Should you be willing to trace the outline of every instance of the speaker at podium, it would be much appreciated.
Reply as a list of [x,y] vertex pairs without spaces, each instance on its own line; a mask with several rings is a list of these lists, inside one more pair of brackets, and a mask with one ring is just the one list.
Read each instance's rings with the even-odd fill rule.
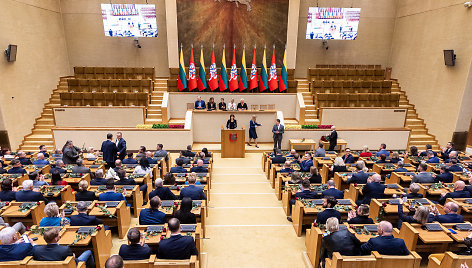
[[240,129],[225,129],[222,125],[221,130],[221,158],[245,158],[245,130],[244,126]]

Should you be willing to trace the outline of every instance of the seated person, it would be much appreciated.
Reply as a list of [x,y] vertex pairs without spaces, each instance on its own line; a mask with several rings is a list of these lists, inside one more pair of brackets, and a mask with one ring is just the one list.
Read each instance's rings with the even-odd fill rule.
[[201,152],[197,154],[196,157],[198,156],[199,159],[197,159],[194,161],[194,165],[195,163],[196,165],[198,160],[202,160],[204,163],[205,164],[209,164],[209,160],[207,158],[205,153],[203,152]]
[[60,226],[64,226],[70,224],[70,219],[64,216],[64,213],[60,214],[58,205],[54,202],[50,202],[45,206],[44,211],[47,216],[47,217],[42,218],[39,225],[41,227]]
[[213,97],[210,97],[210,98],[207,104],[207,109],[208,111],[212,111],[216,110],[216,104]]
[[27,157],[25,152],[21,151],[19,151],[18,154],[18,160],[20,161],[21,165],[25,166],[28,165],[32,165],[32,163],[30,159],[28,158]]
[[293,162],[292,160],[291,164],[300,164],[300,157],[298,153],[295,153],[293,156]]
[[403,199],[399,199],[398,210],[398,218],[399,216],[398,228],[400,229],[402,225],[402,222],[415,223],[421,224],[423,227],[426,223],[430,222],[430,211],[428,207],[426,206],[419,206],[415,211],[415,212],[414,216],[405,215],[403,212]]
[[315,156],[313,157],[324,157],[326,156],[326,152],[324,148],[323,147],[323,143],[320,142],[318,145],[318,147],[315,151]]
[[[450,152],[447,159],[446,158],[444,162],[447,163],[451,163],[449,162],[453,159],[456,159],[457,161],[458,152],[454,150]],[[445,155],[445,153],[442,154]]]
[[45,160],[45,158],[44,154],[40,153],[37,154],[37,159],[31,164],[36,165],[49,165],[49,161]]
[[239,104],[238,102],[237,109],[238,111],[247,110],[248,110],[248,107],[243,98],[242,97]]
[[184,162],[180,159],[177,160],[177,165],[176,167],[172,167],[170,170],[171,173],[187,173],[187,170],[186,169],[182,167],[184,163],[182,163]]
[[426,144],[426,151],[421,152],[420,155],[420,156],[424,157],[428,155],[427,154],[428,152],[432,152],[434,157],[437,157],[437,153],[432,150],[432,145],[430,144]]
[[25,180],[22,184],[23,190],[16,192],[16,201],[21,202],[32,202],[43,201],[47,203],[47,201],[43,194],[39,192],[33,191],[33,181],[29,180]]
[[171,218],[168,223],[168,227],[171,234],[170,238],[159,241],[158,259],[189,259],[193,255],[198,255],[198,253],[195,242],[192,236],[182,236],[180,233],[180,221],[175,218]]
[[392,156],[390,160],[390,163],[395,164],[399,162],[400,160],[401,162],[401,159],[398,152],[394,152],[393,151]]
[[333,252],[338,252],[342,255],[351,256],[355,256],[360,255],[360,249],[361,243],[357,237],[346,228],[339,230],[339,221],[336,217],[332,217],[326,220],[326,228],[330,233],[322,238],[321,247],[321,252],[320,259],[323,264],[326,258],[332,259]]
[[419,183],[434,183],[435,181],[435,180],[430,172],[426,172],[427,169],[427,165],[424,163],[420,163],[417,169],[418,173],[419,174],[413,175],[415,176],[411,175],[412,179],[412,182]]
[[[304,157],[301,163],[300,164],[300,171],[303,172],[309,172],[311,167],[313,166],[313,162],[312,159],[311,154],[307,152]],[[279,148],[278,150],[280,150]]]
[[351,164],[355,162],[354,158],[351,154],[351,152],[349,148],[346,148],[345,153],[342,157],[343,160],[345,164]]
[[237,109],[237,105],[234,101],[234,99],[233,100],[232,98],[228,104],[228,108],[227,106],[228,111],[236,111]]
[[372,155],[372,154],[369,150],[368,146],[366,145],[364,145],[363,148],[362,152],[360,153],[359,157],[371,157]]
[[145,157],[146,147],[144,146],[140,146],[140,147],[136,156],[136,160],[138,161],[142,158]]
[[402,161],[398,161],[397,164],[397,168],[392,171],[393,172],[407,172],[409,171],[405,168],[404,167],[404,162]]
[[290,161],[286,161],[284,164],[283,168],[278,172],[281,173],[292,173],[294,171],[291,167],[291,165]]
[[363,186],[363,190],[362,190],[364,198],[363,200],[359,200],[356,202],[358,205],[363,204],[370,204],[371,199],[380,199],[384,198],[385,185],[380,183],[381,181],[381,176],[378,174],[374,174],[373,176],[372,174],[371,182],[369,182]]
[[139,224],[142,225],[149,225],[164,224],[166,220],[166,214],[163,212],[159,211],[159,208],[161,204],[161,200],[158,196],[154,196],[149,202],[150,202],[150,208],[148,209],[142,209],[139,216]]
[[286,182],[286,184],[301,184],[303,180],[300,172],[294,172],[291,174],[291,178],[290,181]]
[[33,181],[33,186],[36,187],[40,187],[46,185],[46,186],[49,185],[44,179],[44,176],[36,171],[34,171],[29,174],[28,175],[29,179]]
[[357,215],[355,210],[353,210],[349,211],[348,216],[348,224],[374,224],[374,223],[373,219],[368,217],[369,215],[369,206],[363,204],[357,207]]
[[4,178],[0,184],[1,184],[0,199],[1,202],[11,202],[11,201],[16,199],[16,192],[12,190],[12,180],[9,178]]
[[210,153],[206,147],[203,147],[201,152],[204,153],[205,157],[206,158],[207,158],[211,157],[212,153],[211,155],[211,151]]
[[271,158],[272,164],[282,164],[286,162],[286,158],[282,156],[282,153],[280,149],[276,149],[275,152],[275,156]]
[[375,155],[376,157],[380,157],[382,155],[380,154],[385,154],[387,158],[389,155],[390,157],[390,152],[386,150],[386,144],[382,143],[380,146],[378,153],[377,151]]
[[124,268],[124,263],[122,257],[118,255],[113,255],[109,257],[105,263],[105,268]]
[[86,158],[89,159],[97,158],[99,154],[99,152],[94,150],[94,148],[93,147],[89,147],[87,150]]
[[450,172],[449,171],[446,165],[441,165],[440,170],[440,174],[436,175],[437,174],[432,174],[433,178],[434,178],[439,182],[448,183],[452,183],[453,181],[453,174]]
[[62,173],[66,173],[67,172],[65,168],[64,170],[65,165],[62,160],[56,160],[55,162],[55,166],[50,169],[49,172],[51,174],[55,171],[57,171],[62,174]]
[[195,157],[196,153],[194,152],[192,152],[192,147],[193,146],[189,145],[188,144],[187,149],[186,151],[183,151],[183,156],[188,157]]
[[175,178],[173,174],[174,173],[169,172],[164,175],[164,185],[175,185],[176,183]]
[[190,164],[191,160],[187,157],[184,156],[185,151],[181,151],[179,157],[175,159],[177,160],[175,161],[177,165],[178,160],[179,161],[180,159],[183,163],[184,164]]
[[102,224],[102,220],[98,218],[95,216],[90,216],[86,213],[88,208],[87,203],[83,201],[79,201],[76,206],[76,207],[78,214],[76,215],[71,215],[70,218],[70,225],[73,226],[94,226]]
[[145,236],[142,236],[138,228],[130,228],[127,235],[128,241],[128,245],[121,245],[119,251],[119,255],[125,260],[145,260],[149,259],[151,254],[151,250],[147,244],[145,244]]
[[149,193],[149,199],[151,199],[156,196],[157,196],[162,200],[174,200],[178,199],[171,191],[168,187],[163,187],[163,180],[160,178],[159,178],[155,180],[155,185],[156,189],[155,189]]
[[155,159],[154,160],[153,155],[151,151],[146,151],[146,159],[148,160],[149,164],[157,164],[157,159]]
[[194,109],[201,110],[207,109],[206,108],[206,106],[205,101],[202,100],[200,96],[198,96],[197,99],[197,101],[195,101]]
[[[137,185],[136,181],[132,178],[130,178],[128,177],[126,171],[123,169],[119,169],[121,170],[118,170],[117,174],[119,178],[119,180],[115,182],[115,185]],[[143,158],[139,161],[145,161],[145,158]]]
[[0,232],[0,243],[1,241],[0,250],[0,262],[16,261],[23,260],[24,258],[33,254],[33,248],[35,245],[32,240],[25,241],[17,234],[17,230],[11,227],[4,227]]
[[225,104],[224,98],[221,98],[220,103],[218,105],[218,109],[222,111],[226,111],[227,109],[226,102]]
[[190,172],[192,173],[188,173],[188,177],[184,184],[187,185],[189,185],[188,178],[193,177],[194,177],[196,181],[195,185],[201,185],[201,183],[198,179],[197,174],[194,172]]
[[378,164],[383,164],[388,163],[387,158],[388,157],[384,154],[381,154],[380,157],[380,159],[375,162]]
[[49,153],[48,155],[47,149],[45,145],[40,145],[39,148],[39,153],[42,153],[43,154],[45,158],[49,158]]
[[459,215],[458,212],[459,208],[457,204],[453,202],[449,202],[444,205],[443,209],[446,214],[443,215],[439,214],[438,208],[433,205],[432,204],[431,209],[434,213],[434,216],[432,220],[441,223],[460,223],[464,222],[463,219],[462,215]]
[[208,169],[203,167],[204,163],[203,160],[199,159],[198,161],[197,159],[197,166],[191,168],[190,172],[201,173],[208,173]]
[[8,170],[8,174],[27,174],[27,172],[26,170],[22,168],[22,165],[18,159],[12,159],[10,163],[12,166],[13,167]]
[[106,180],[107,179],[103,178],[103,170],[101,169],[97,169],[95,173],[95,179],[92,179],[90,183],[90,185],[104,185],[106,184]]
[[169,157],[167,151],[163,149],[163,144],[157,144],[156,153],[155,151],[153,157],[162,157],[160,158],[164,157],[166,161]]
[[149,174],[151,179],[153,178],[152,169],[149,162],[147,158],[144,157],[139,160],[139,165],[134,169],[133,174]]
[[311,165],[310,170],[311,177],[309,179],[311,184],[312,183],[322,183],[322,178],[318,170],[319,169],[314,166],[312,166]]
[[[302,181],[301,186],[302,184],[302,189],[301,191],[296,193],[289,202],[289,207],[290,213],[292,210],[292,206],[295,205],[296,200],[301,199],[318,199],[319,195],[315,192],[310,190],[310,181],[306,179]],[[292,221],[291,217],[289,216],[288,215],[287,220]]]
[[366,184],[369,177],[369,174],[364,172],[363,167],[363,165],[358,161],[356,164],[356,173],[353,173],[351,177],[347,179],[347,183],[350,184],[354,183],[361,184]]
[[98,200],[101,201],[119,201],[124,200],[126,204],[126,200],[124,196],[126,193],[126,191],[123,191],[123,193],[117,193],[115,190],[115,184],[113,179],[108,179],[106,185],[106,190],[108,190],[104,193],[99,194]]
[[449,162],[450,166],[448,167],[448,171],[453,172],[461,172],[463,171],[462,167],[456,164],[458,163],[457,159],[453,158],[451,158]]
[[[59,172],[60,171],[56,171],[51,174],[51,185],[59,185],[65,186],[69,184],[64,180]],[[40,180],[45,178],[43,176],[43,175],[40,175]]]
[[295,149],[291,149],[290,152],[290,154],[285,157],[287,158],[293,158],[294,156],[297,152]]
[[454,183],[454,191],[452,192],[447,193],[443,192],[441,193],[441,197],[438,202],[439,204],[444,205],[448,197],[449,198],[470,198],[471,195],[470,194],[466,189],[465,191],[465,185],[464,181],[460,180],[459,180]]
[[315,220],[317,224],[326,224],[327,219],[334,217],[341,221],[341,213],[333,208],[337,205],[337,201],[334,197],[330,196],[328,196],[323,199],[323,208],[325,208],[325,210],[317,214],[316,220]]
[[[65,260],[69,256],[74,256],[74,255],[70,247],[68,246],[59,245],[58,242],[61,237],[59,228],[50,228],[44,232],[43,236],[45,241],[48,245],[35,246],[33,249],[33,259],[37,261],[61,261]],[[95,262],[93,256],[92,250],[85,250],[77,259],[76,257],[76,262],[85,262],[87,267],[95,267]]]
[[411,183],[409,189],[409,193],[405,195],[403,195],[407,197],[407,199],[418,199],[423,198],[423,195],[418,193],[420,189],[420,186],[416,183]]
[[344,192],[339,190],[335,188],[335,184],[334,180],[329,180],[327,183],[328,189],[322,192],[322,197],[324,198],[330,196],[334,197],[336,199],[343,199],[344,197]]
[[340,157],[336,157],[333,164],[330,168],[331,173],[333,174],[337,172],[348,172],[348,169],[347,169],[345,164],[342,158]]
[[427,159],[426,163],[440,163],[440,161],[438,157],[436,157],[432,151],[428,151],[427,153],[428,161]]
[[180,199],[182,199],[185,197],[189,197],[193,200],[206,200],[206,197],[203,191],[204,190],[200,188],[195,186],[196,182],[196,176],[189,176],[188,180],[189,186],[182,189],[180,193]]
[[80,158],[76,161],[77,165],[72,168],[72,173],[78,173],[82,174],[91,173],[89,168],[84,166],[83,163],[83,159],[80,159]]
[[95,192],[89,191],[88,190],[88,182],[85,180],[81,180],[78,185],[78,190],[75,194],[75,200],[78,201],[93,201],[97,199]]
[[361,245],[361,250],[364,255],[371,254],[372,251],[376,251],[382,255],[409,255],[409,251],[407,248],[403,239],[394,238],[392,234],[393,230],[393,227],[391,223],[387,221],[381,221],[377,226],[378,236],[374,238],[370,238],[367,243]]
[[133,152],[132,154],[131,152],[127,154],[127,158],[123,159],[122,162],[124,164],[132,164],[130,165],[138,164],[138,161],[135,159],[133,159]]
[[184,197],[181,202],[180,209],[176,211],[174,216],[179,220],[181,224],[195,224],[197,223],[195,214],[191,212],[193,204],[192,198],[188,197]]

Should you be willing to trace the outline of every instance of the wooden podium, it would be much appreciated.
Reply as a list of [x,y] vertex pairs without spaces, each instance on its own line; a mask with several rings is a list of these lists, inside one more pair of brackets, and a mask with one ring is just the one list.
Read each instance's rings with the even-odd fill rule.
[[241,129],[234,129],[232,130],[228,129],[224,129],[222,126],[221,131],[221,158],[245,158],[245,131],[244,127]]

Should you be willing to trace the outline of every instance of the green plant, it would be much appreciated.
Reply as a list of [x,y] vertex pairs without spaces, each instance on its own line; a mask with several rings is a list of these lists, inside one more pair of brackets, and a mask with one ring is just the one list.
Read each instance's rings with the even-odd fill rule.
[[78,242],[82,240],[95,233],[97,230],[96,228],[92,228],[94,229],[90,229],[87,233],[78,233],[77,232],[76,237],[71,244],[71,245],[75,245]]
[[154,129],[165,129],[169,128],[169,125],[167,124],[153,124],[152,127]]
[[26,212],[26,211],[30,210],[38,204],[36,203],[22,203],[19,208],[18,211],[22,212]]
[[109,217],[110,218],[116,218],[116,216],[111,213],[105,206],[102,206],[97,204],[97,208],[101,209],[100,210],[104,215]]

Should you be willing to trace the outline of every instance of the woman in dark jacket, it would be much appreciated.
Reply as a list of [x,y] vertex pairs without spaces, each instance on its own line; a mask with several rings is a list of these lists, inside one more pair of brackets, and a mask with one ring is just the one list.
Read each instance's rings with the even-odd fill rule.
[[316,166],[311,166],[313,167],[310,167],[310,171],[311,177],[309,179],[311,184],[312,183],[320,183],[322,182],[322,178],[320,174],[319,173],[318,168],[314,167]]
[[180,223],[183,224],[196,224],[196,218],[195,214],[191,212],[193,204],[192,198],[188,197],[184,197],[181,202],[180,208],[175,214],[175,218],[179,219]]
[[79,183],[78,187],[79,189],[76,193],[75,195],[76,201],[93,201],[97,199],[97,198],[94,192],[86,190],[88,189],[88,182],[84,180],[81,180]]
[[216,110],[216,104],[213,97],[212,96],[209,100],[209,102],[207,104],[207,110],[210,111]]
[[325,258],[332,258],[334,252],[339,252],[341,255],[354,256],[360,255],[360,250],[361,242],[357,239],[355,235],[350,232],[347,228],[339,229],[339,222],[337,218],[331,216],[326,222],[326,229],[331,233],[322,239],[320,260],[324,267]]
[[233,113],[232,115],[231,113],[230,118],[227,122],[226,127],[228,129],[236,129],[237,127],[237,122]]
[[6,178],[2,181],[1,186],[0,197],[0,201],[5,202],[9,202],[16,199],[16,192],[14,191],[12,191],[12,180],[8,178]]

